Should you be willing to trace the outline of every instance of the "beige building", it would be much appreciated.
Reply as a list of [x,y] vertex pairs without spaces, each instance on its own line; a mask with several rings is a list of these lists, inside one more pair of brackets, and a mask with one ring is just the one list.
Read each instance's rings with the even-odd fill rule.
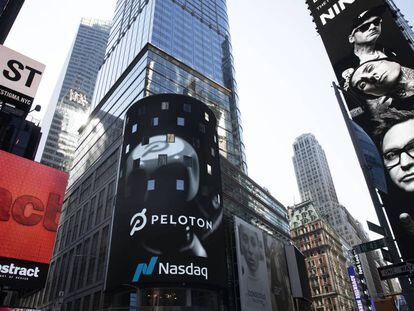
[[313,302],[312,310],[323,311],[335,311],[356,310],[355,302],[347,272],[346,259],[343,252],[343,246],[338,235],[330,225],[318,213],[311,201],[308,201],[289,208],[289,216],[292,240],[296,247],[298,247],[305,257]]

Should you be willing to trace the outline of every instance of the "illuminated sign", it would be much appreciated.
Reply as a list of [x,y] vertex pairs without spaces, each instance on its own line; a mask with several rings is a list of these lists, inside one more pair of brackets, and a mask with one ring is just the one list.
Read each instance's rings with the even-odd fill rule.
[[46,66],[38,62],[19,53],[4,46],[0,45],[0,99],[5,102],[15,106],[18,108],[27,112],[29,111],[38,88],[45,67]]
[[254,226],[237,217],[234,217],[236,247],[238,270],[238,279],[241,307],[241,311],[260,310],[265,311],[278,310],[291,311],[295,309],[291,301],[292,296],[284,247],[284,243]]
[[47,269],[51,257],[65,190],[68,178],[68,174],[46,166],[0,150],[0,266],[0,285],[17,286],[22,288],[41,286],[47,274]]
[[358,307],[358,311],[365,311],[365,310],[362,303],[361,296],[356,277],[355,270],[353,266],[349,266],[351,267],[348,267],[348,274],[350,278],[352,288],[356,302]]
[[[414,154],[411,147],[414,136],[414,88],[411,83],[414,72],[414,51],[397,17],[403,18],[397,9],[384,0],[306,0],[333,67],[350,116],[357,125],[358,136],[365,136],[373,142],[369,148],[367,143],[363,143],[358,146],[359,151],[364,154],[366,163],[360,165],[367,171],[365,175],[370,186],[378,189],[403,258],[407,260],[414,258],[414,250],[412,243],[414,236],[414,213],[412,209],[412,203],[414,196],[414,180],[411,169],[414,165]],[[370,241],[369,246],[375,247]],[[406,162],[405,155],[409,155]]]
[[191,97],[172,94],[163,94],[145,98],[132,105],[126,114],[124,138],[120,163],[116,205],[114,213],[108,270],[105,289],[110,290],[125,284],[136,283],[140,285],[162,283],[178,283],[226,286],[226,264],[222,222],[223,210],[222,206],[221,181],[216,122],[214,114],[205,104]]

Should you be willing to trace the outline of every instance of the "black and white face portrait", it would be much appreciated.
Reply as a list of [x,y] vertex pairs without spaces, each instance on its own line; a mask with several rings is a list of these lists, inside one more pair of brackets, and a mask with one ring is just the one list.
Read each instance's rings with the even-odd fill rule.
[[259,240],[258,234],[241,224],[239,226],[240,252],[244,258],[246,262],[249,274],[254,275],[256,274],[261,260],[262,260],[263,248]]
[[372,60],[364,63],[358,67],[352,75],[350,83],[352,87],[365,94],[379,97],[389,94],[395,90],[395,87],[399,79],[401,71],[401,66],[396,62],[391,61],[387,59],[380,59],[376,60]]
[[399,123],[391,127],[384,136],[382,143],[382,151],[384,164],[388,171],[391,179],[396,186],[407,192],[414,192],[414,119],[411,119],[404,122]]
[[353,44],[362,45],[368,44],[371,45],[375,43],[381,34],[381,25],[382,21],[381,17],[377,16],[372,16],[355,28],[353,30],[349,37],[349,42]]
[[266,311],[275,310],[272,308],[271,293],[269,279],[269,272],[266,264],[263,234],[261,230],[236,217],[235,220],[237,253],[238,271],[241,306],[241,311]]

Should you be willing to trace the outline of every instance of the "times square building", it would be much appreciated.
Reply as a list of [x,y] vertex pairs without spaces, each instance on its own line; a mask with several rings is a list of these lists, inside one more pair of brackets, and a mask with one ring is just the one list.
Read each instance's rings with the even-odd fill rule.
[[[203,310],[241,310],[237,268],[234,215],[262,230],[283,244],[288,244],[290,240],[287,211],[270,193],[258,185],[246,175],[247,171],[236,88],[225,0],[118,0],[116,6],[105,58],[98,75],[90,116],[87,125],[81,129],[81,137],[77,148],[63,207],[52,259],[46,284],[42,290],[24,296],[21,301],[23,306],[38,308],[44,310],[106,310],[113,308],[128,310],[139,306],[140,310]],[[222,284],[156,281],[145,286],[129,283],[122,284],[111,290],[105,290],[110,249],[110,240],[118,180],[124,172],[118,172],[120,156],[125,154],[124,137],[124,123],[127,110],[139,100],[151,95],[164,93],[186,94],[203,102],[213,114],[210,119],[217,119],[216,150],[211,152],[220,163],[222,195],[220,201],[223,207],[222,222],[223,263],[225,272]],[[163,118],[141,112],[149,131],[156,127],[166,135],[173,132],[186,121],[177,121],[174,128],[164,128]],[[170,100],[161,100],[158,108],[162,114],[162,103]],[[180,106],[181,113],[186,114],[184,106]],[[147,191],[155,184],[147,184]],[[198,144],[193,141],[192,149]]]

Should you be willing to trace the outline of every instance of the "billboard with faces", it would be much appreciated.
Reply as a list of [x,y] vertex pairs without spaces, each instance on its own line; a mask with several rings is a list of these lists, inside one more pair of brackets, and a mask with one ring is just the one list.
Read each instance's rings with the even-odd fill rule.
[[226,282],[226,262],[222,223],[221,180],[216,122],[214,114],[205,104],[193,98],[181,95],[165,94],[147,97],[132,105],[127,112],[125,117],[123,146],[119,169],[117,197],[113,220],[109,262],[105,287],[109,290],[132,283],[136,286],[150,284],[198,284],[224,286]]
[[254,226],[244,221],[237,217],[234,217],[235,228],[236,246],[238,269],[240,301],[242,311],[252,311],[256,310],[265,311],[279,311],[277,310],[290,311],[294,311],[284,247],[283,243]]
[[[411,203],[414,196],[414,53],[401,28],[397,23],[395,14],[384,0],[306,0],[329,56],[352,119],[364,130],[373,141],[383,162],[387,187],[387,191],[382,191],[381,196],[404,259],[414,258],[414,249],[410,248],[414,234],[414,211]],[[376,186],[373,180],[368,181]]]

